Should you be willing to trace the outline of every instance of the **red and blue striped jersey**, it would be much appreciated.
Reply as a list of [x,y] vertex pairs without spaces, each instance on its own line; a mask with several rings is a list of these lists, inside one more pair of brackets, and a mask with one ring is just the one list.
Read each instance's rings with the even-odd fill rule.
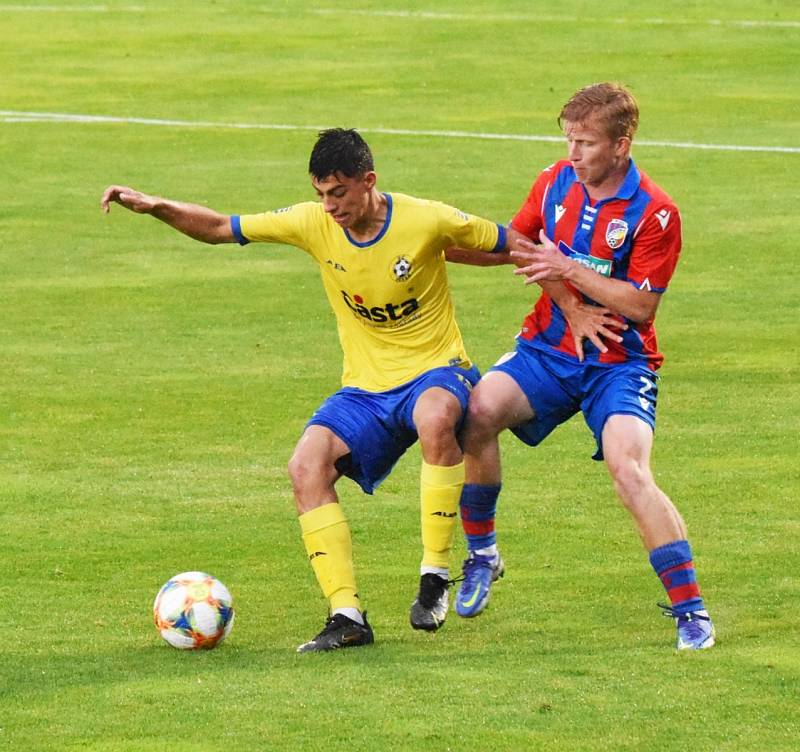
[[[681,222],[679,212],[671,198],[631,161],[626,177],[616,196],[596,202],[591,201],[585,188],[577,179],[571,163],[565,159],[545,169],[535,181],[525,202],[511,222],[512,228],[538,242],[539,230],[544,228],[546,235],[567,255],[605,276],[626,281],[638,289],[664,293],[677,263],[681,247]],[[607,341],[608,352],[602,353],[587,340],[584,344],[586,361],[611,364],[634,360],[643,361],[654,371],[661,365],[664,356],[659,352],[653,321],[635,322],[626,319],[629,328],[622,333],[622,343]],[[553,349],[577,358],[569,327],[561,310],[546,293],[542,293],[533,310],[525,319],[519,336],[534,346]],[[588,297],[582,296],[585,302],[594,303]]]

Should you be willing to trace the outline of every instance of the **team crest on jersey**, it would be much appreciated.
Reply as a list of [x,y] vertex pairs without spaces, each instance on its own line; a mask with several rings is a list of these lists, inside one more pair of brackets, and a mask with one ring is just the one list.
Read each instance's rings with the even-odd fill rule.
[[407,280],[411,275],[413,267],[411,262],[404,256],[400,256],[395,258],[392,265],[392,271],[395,281],[401,282]]
[[614,218],[608,224],[606,230],[606,242],[611,249],[617,249],[623,244],[627,235],[629,229],[628,224],[624,220]]

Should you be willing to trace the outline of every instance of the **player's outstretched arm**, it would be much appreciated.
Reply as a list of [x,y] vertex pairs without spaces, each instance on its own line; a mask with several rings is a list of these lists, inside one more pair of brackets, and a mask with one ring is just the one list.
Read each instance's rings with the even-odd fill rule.
[[173,201],[143,193],[127,186],[112,185],[105,190],[101,199],[101,208],[105,213],[109,213],[111,203],[117,203],[133,212],[151,215],[183,233],[197,240],[211,244],[236,242],[228,216],[199,205]]

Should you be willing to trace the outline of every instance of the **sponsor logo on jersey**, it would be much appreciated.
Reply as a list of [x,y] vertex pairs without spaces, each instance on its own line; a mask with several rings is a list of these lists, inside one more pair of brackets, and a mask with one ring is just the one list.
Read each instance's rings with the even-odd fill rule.
[[559,222],[565,212],[565,207],[560,204],[555,204],[554,208],[555,214],[555,223]]
[[347,292],[341,291],[345,303],[358,316],[369,321],[381,323],[390,321],[397,322],[410,316],[419,309],[419,301],[415,298],[411,298],[398,304],[390,302],[386,303],[381,306],[370,306],[361,296],[356,294],[351,297]]
[[347,271],[345,267],[344,267],[340,264],[330,259],[326,260],[326,264],[331,265],[335,270],[345,272]]
[[607,225],[605,238],[608,245],[611,249],[618,249],[624,242],[629,228],[628,223],[621,219],[614,218]]
[[287,206],[289,207],[285,207],[273,210],[272,213],[277,214],[284,213],[289,211],[293,208],[295,207],[292,206]]
[[411,275],[413,267],[411,261],[404,256],[397,256],[392,263],[392,273],[395,280],[399,282],[407,280]]
[[604,276],[609,277],[611,273],[612,263],[612,259],[604,259],[585,254],[579,253],[573,249],[562,240],[558,245],[559,250],[565,255],[592,270]]

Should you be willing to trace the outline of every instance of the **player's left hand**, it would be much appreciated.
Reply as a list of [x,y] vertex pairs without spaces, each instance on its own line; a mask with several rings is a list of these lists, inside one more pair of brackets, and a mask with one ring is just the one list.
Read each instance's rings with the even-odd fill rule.
[[526,285],[535,283],[541,280],[552,281],[559,281],[566,278],[573,262],[558,250],[557,246],[548,238],[542,228],[539,234],[540,243],[536,243],[523,239],[517,239],[513,249],[510,254],[519,268],[514,271],[515,275],[524,276]]

